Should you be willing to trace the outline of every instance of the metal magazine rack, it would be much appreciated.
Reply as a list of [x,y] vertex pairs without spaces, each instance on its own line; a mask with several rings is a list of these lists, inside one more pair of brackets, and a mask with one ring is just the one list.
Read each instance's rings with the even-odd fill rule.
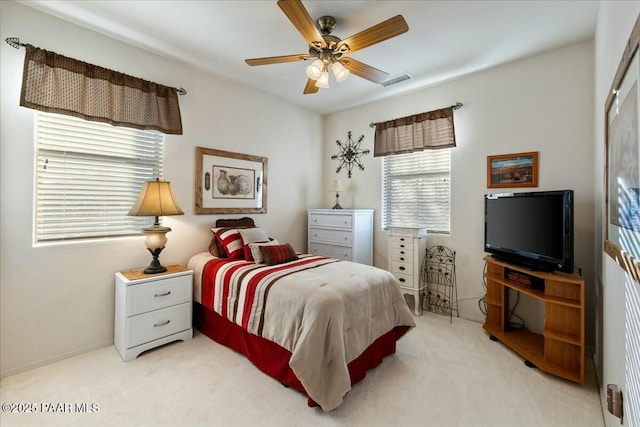
[[455,262],[455,252],[444,246],[438,245],[427,248],[426,255],[424,259],[422,271],[422,279],[426,289],[422,302],[423,310],[431,311],[441,315],[449,316],[451,322],[454,311],[457,317],[459,317],[457,289],[456,285]]

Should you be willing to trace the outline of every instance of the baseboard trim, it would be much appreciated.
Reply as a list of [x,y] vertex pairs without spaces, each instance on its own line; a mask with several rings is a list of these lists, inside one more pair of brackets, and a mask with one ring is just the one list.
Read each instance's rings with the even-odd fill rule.
[[113,341],[108,341],[80,349],[69,352],[24,366],[15,368],[0,372],[0,379],[44,366],[70,358],[86,353],[113,345]]

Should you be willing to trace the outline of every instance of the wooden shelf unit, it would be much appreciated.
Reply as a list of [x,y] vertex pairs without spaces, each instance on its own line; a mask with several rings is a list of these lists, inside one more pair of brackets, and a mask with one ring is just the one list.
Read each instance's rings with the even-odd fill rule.
[[[485,300],[486,308],[486,320],[483,326],[487,332],[541,370],[548,373],[582,384],[585,377],[585,285],[577,270],[572,274],[556,272],[543,272],[531,271],[487,256],[484,259],[488,265],[484,275],[487,289]],[[510,289],[544,302],[544,332],[540,334],[523,329],[517,329],[509,327],[509,293]],[[542,279],[544,283],[544,290],[533,289],[517,284],[506,279],[505,269],[509,269]]]

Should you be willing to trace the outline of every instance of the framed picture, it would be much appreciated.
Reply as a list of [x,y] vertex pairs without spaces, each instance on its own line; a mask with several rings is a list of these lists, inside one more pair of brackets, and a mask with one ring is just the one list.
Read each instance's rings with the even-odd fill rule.
[[524,153],[509,154],[503,155],[487,156],[487,188],[532,187],[538,187],[538,152],[526,152]]
[[614,78],[605,106],[605,173],[606,177],[605,190],[605,237],[604,250],[611,257],[638,282],[640,282],[640,183],[639,112],[638,104],[639,92],[640,60],[638,50],[638,40],[640,36],[640,18],[638,18]]
[[196,147],[195,206],[195,214],[250,213],[267,213],[267,158],[250,155],[200,147]]

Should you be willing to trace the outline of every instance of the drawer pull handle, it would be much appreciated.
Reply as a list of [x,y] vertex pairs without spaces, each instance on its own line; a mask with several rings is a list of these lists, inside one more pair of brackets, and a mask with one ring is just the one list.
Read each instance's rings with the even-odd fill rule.
[[401,254],[405,254],[405,252],[404,251],[400,251]]
[[400,247],[402,248],[406,247],[405,246],[401,244]]
[[317,233],[314,233],[314,237],[317,237]]
[[156,323],[155,322],[154,327],[158,327],[166,325],[170,323],[170,320],[166,320],[166,321],[158,323]]
[[406,259],[404,257],[400,257],[400,260],[403,261]]
[[399,269],[400,270],[404,271],[405,269],[405,267],[404,266],[400,266]]
[[400,241],[405,241],[405,239],[404,238],[400,238]]
[[345,220],[343,223],[346,225],[348,224],[348,221]]
[[167,292],[160,294],[154,294],[154,297],[160,297],[167,296],[171,294],[171,291],[167,291]]
[[347,241],[348,239],[347,235],[346,237],[345,235],[344,240]]
[[399,278],[400,283],[401,282],[405,282],[406,280],[403,278]]

